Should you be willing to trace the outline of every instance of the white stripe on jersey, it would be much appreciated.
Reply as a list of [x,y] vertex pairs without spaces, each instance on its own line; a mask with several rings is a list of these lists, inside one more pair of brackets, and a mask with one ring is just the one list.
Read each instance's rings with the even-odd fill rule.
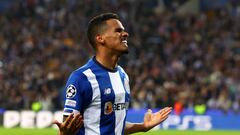
[[84,111],[84,121],[85,135],[100,135],[100,125],[101,107],[101,95],[99,85],[94,74],[91,70],[92,69],[89,69],[83,72],[86,76],[91,85],[93,92],[92,90],[93,95],[92,97],[92,101],[94,100],[96,101],[92,102],[91,103],[88,108]]
[[[120,103],[125,103],[125,92],[124,88],[122,84],[123,84],[120,77],[119,71],[115,72],[116,73],[109,72],[109,75],[112,86],[113,89],[115,94],[115,104]],[[121,135],[122,133],[124,123],[124,119],[126,115],[126,110],[124,109],[122,110],[115,110],[115,115],[116,119],[115,122],[115,135]]]

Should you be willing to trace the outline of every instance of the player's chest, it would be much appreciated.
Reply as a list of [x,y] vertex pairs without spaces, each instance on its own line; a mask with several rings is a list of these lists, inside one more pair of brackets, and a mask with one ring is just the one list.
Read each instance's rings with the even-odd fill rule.
[[116,103],[120,102],[124,102],[127,100],[129,100],[129,97],[130,93],[128,81],[122,76],[121,76],[117,73],[108,73],[107,75],[105,74],[100,74],[96,76],[98,81],[100,93],[100,97],[102,102],[108,102],[110,101],[114,103],[114,102]]

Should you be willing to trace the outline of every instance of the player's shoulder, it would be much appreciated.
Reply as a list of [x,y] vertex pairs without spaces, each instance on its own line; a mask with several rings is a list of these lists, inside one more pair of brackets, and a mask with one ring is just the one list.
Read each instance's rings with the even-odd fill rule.
[[129,80],[128,74],[127,74],[123,68],[119,65],[118,64],[118,68],[117,66],[119,73],[120,71],[121,76],[122,76],[128,80]]
[[81,78],[85,76],[84,73],[86,70],[91,69],[94,63],[93,64],[92,59],[90,59],[86,64],[73,71],[71,74],[71,76],[75,76],[76,77]]
[[119,71],[125,74],[127,73],[125,71],[119,64],[118,67],[117,67]]

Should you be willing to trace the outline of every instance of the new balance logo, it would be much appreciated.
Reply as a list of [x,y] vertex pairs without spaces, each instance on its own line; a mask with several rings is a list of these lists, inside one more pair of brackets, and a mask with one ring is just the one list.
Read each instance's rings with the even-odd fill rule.
[[111,94],[111,88],[106,88],[104,91],[105,96],[106,95]]

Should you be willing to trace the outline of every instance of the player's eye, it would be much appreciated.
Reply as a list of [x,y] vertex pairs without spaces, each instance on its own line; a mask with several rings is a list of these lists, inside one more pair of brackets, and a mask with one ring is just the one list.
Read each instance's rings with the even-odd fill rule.
[[116,30],[115,28],[115,32],[121,32],[125,31],[121,28],[117,28]]

